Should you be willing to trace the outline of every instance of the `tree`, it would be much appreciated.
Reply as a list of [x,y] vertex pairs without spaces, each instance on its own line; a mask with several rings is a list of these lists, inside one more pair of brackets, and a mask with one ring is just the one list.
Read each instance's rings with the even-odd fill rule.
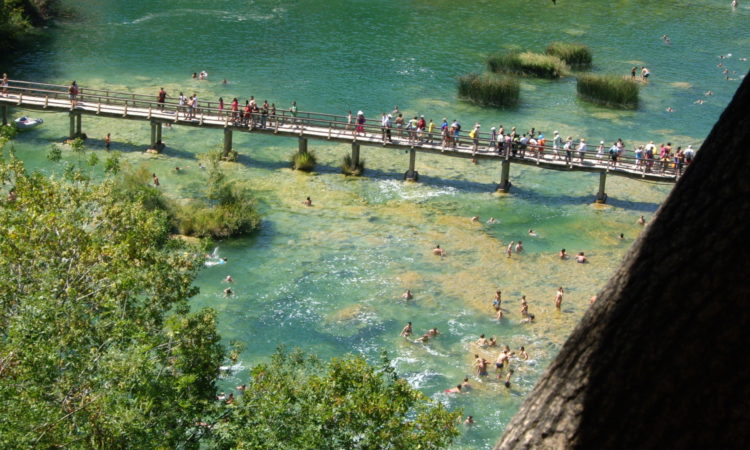
[[461,412],[449,412],[440,404],[434,405],[420,392],[410,387],[406,381],[396,377],[386,358],[381,368],[376,369],[360,357],[336,358],[325,364],[314,358],[308,358],[298,351],[289,353],[280,348],[268,364],[262,364],[255,367],[244,392],[233,405],[228,405],[224,418],[215,424],[213,434],[218,448],[416,448],[439,448],[448,445],[458,433],[456,425]]
[[747,334],[750,327],[749,239],[746,226],[750,221],[750,178],[750,153],[746,149],[750,134],[750,80],[747,76],[685,173],[628,255],[512,420],[497,448],[744,448],[750,447],[750,422],[748,414],[750,359],[742,356],[747,349]]
[[214,405],[216,377],[224,354],[216,329],[215,313],[209,309],[190,313],[186,300],[198,291],[191,283],[202,261],[189,247],[169,237],[169,223],[163,211],[143,209],[139,203],[115,198],[112,183],[58,182],[25,171],[20,160],[0,161],[0,180],[5,188],[10,185],[14,191],[0,205],[0,321],[0,448],[75,446],[110,448],[133,446],[168,447],[197,445],[197,423]]

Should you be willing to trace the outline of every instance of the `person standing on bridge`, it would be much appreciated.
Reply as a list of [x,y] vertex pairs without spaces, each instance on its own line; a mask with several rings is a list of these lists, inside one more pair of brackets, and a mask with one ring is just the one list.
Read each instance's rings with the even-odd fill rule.
[[433,144],[433,134],[435,125],[432,119],[430,119],[428,124],[427,127],[427,140],[429,144]]
[[78,86],[75,80],[74,79],[68,89],[69,98],[71,102],[71,108],[76,108],[77,104],[77,96],[79,91]]
[[585,139],[581,138],[577,147],[578,154],[580,161],[581,164],[583,164],[585,156],[585,154],[587,150],[587,145],[585,141]]
[[179,93],[178,102],[178,109],[176,113],[176,118],[179,119],[179,113],[181,112],[185,113],[185,107],[187,103],[187,100],[182,91]]
[[268,115],[269,113],[270,108],[269,104],[267,100],[264,100],[264,102],[261,108],[261,122],[260,127],[262,128],[266,128]]
[[563,140],[558,131],[554,131],[553,144],[553,151],[556,160],[560,160],[559,154],[559,150],[563,145]]
[[232,119],[235,122],[237,122],[239,118],[239,105],[237,97],[233,98],[233,99],[231,103]]
[[163,87],[161,87],[159,92],[157,96],[157,98],[158,106],[159,110],[164,111],[164,105],[166,100],[167,94]]
[[472,148],[472,155],[475,155],[478,149],[479,139],[479,130],[481,126],[479,123],[475,123],[474,128],[471,130],[470,135],[472,142],[473,147]]
[[292,118],[292,123],[296,128],[296,119],[298,111],[297,105],[296,101],[292,101],[292,105],[289,109],[290,114]]
[[220,118],[224,117],[224,104],[223,97],[219,97],[218,102],[218,117],[220,117]]
[[360,133],[365,136],[364,125],[366,121],[363,111],[359,110],[357,114],[356,122],[355,135],[359,135]]
[[2,84],[2,92],[3,96],[8,97],[8,90],[9,82],[7,73],[3,73],[2,81],[1,86]]
[[569,164],[573,162],[572,161],[573,140],[572,136],[569,136],[566,141],[563,147],[565,151],[565,162]]

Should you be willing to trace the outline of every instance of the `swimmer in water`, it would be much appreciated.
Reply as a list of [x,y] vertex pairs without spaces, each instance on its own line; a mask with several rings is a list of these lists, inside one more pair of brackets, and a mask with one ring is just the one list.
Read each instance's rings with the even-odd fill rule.
[[646,223],[646,221],[643,215],[641,215],[637,222],[639,225],[644,226]]
[[462,393],[462,385],[460,384],[455,387],[448,389],[447,388],[444,392],[449,394],[456,393]]
[[234,293],[232,289],[228,287],[229,288],[224,289],[224,291],[223,292],[225,297],[230,297],[235,294]]
[[413,296],[410,290],[408,289],[402,294],[402,298],[409,300],[413,298]]
[[732,9],[736,9],[738,6],[738,1],[736,0],[732,0],[731,5]]
[[[473,418],[470,414],[464,422],[465,425],[472,425],[475,423]],[[554,0],[553,1],[554,3]]]
[[666,110],[666,112],[674,112],[674,109],[671,107],[667,107]]
[[413,342],[417,343],[419,342],[423,343],[427,343],[428,342],[430,337],[427,333],[422,336],[423,337],[418,338]]
[[501,308],[497,310],[496,319],[499,321],[503,319],[504,318],[504,314]]
[[477,345],[481,347],[486,347],[488,344],[488,340],[486,339],[484,334],[481,334],[479,339],[476,342]]
[[470,384],[468,376],[467,378],[466,376],[461,384],[462,390],[462,392],[466,392],[470,390],[472,388]]
[[513,375],[513,371],[511,368],[508,372],[508,373],[505,380],[504,385],[506,388],[510,389],[511,385],[510,380],[512,373]]
[[486,223],[489,224],[495,224],[497,222],[495,218],[494,217],[490,217],[490,219],[488,219]]
[[433,250],[432,249],[433,254],[441,256],[446,256],[446,251],[440,247],[439,243]]
[[622,233],[619,234],[619,239],[623,240],[624,238],[624,234]]
[[587,261],[587,259],[583,252],[579,252],[576,256],[576,261],[579,263],[586,263]]
[[519,350],[519,358],[523,360],[528,360],[529,358],[529,356],[524,347],[525,346],[521,346]]
[[563,298],[564,292],[563,287],[559,287],[556,294],[555,299],[555,305],[556,309],[560,310]]
[[515,251],[516,253],[520,253],[524,250],[523,249],[522,241],[518,241],[518,242],[515,247]]
[[668,35],[664,34],[662,37],[662,41],[663,40],[665,44],[670,45],[671,43],[671,41]]
[[431,337],[434,337],[438,335],[439,333],[437,329],[438,328],[433,328],[429,330],[427,334]]
[[523,319],[522,319],[520,323],[533,323],[535,318],[535,315],[531,313],[528,313],[527,317]]
[[479,222],[479,216],[474,216],[471,218],[471,222]]
[[510,258],[513,250],[514,245],[514,241],[511,241],[506,250],[506,254],[508,258]]
[[528,315],[528,305],[525,294],[523,295],[521,299],[521,307],[520,312],[523,317],[527,317]]
[[501,308],[501,301],[502,303],[501,295],[501,291],[497,290],[493,299],[493,306],[495,310],[495,311],[499,311]]
[[533,229],[529,229],[528,234],[530,236],[534,237],[538,237],[538,235]]
[[412,326],[412,322],[408,322],[407,325],[405,325],[400,334],[400,336],[404,337],[408,337],[411,336],[413,330]]
[[479,355],[475,354],[475,361],[474,365],[476,369],[479,376],[483,377],[488,375],[487,369],[488,363],[485,358],[480,358]]
[[304,202],[303,200],[303,204],[306,206],[311,207],[312,205],[312,201],[310,197],[308,196]]
[[497,347],[497,340],[495,337],[491,337],[489,340],[488,345],[490,347]]
[[233,277],[232,279],[231,275],[228,275],[224,280],[224,282],[231,283],[233,282]]
[[566,249],[563,248],[559,253],[559,257],[562,261],[563,260],[567,259]]

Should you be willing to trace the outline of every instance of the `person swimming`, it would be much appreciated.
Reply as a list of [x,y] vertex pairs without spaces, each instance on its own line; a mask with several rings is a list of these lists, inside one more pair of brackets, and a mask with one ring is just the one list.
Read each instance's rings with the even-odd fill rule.
[[311,197],[308,196],[302,203],[306,206],[310,207],[312,206],[312,202]]
[[567,257],[566,249],[563,248],[559,253],[559,258],[563,260],[568,258]]
[[506,250],[506,255],[509,259],[510,258],[512,253],[515,242],[513,241],[511,241]]
[[586,263],[587,261],[587,259],[583,252],[579,252],[576,256],[576,261],[579,263]]
[[410,321],[403,327],[402,331],[399,335],[403,337],[407,337],[411,336],[413,330],[411,321]]
[[441,256],[446,256],[446,253],[445,249],[442,249],[439,244],[432,250],[433,254]]
[[497,223],[497,220],[493,217],[489,217],[491,218],[486,221],[487,224],[493,224]]
[[515,251],[516,253],[520,253],[523,252],[523,246],[522,241],[518,241],[516,245],[515,246]]
[[402,298],[409,300],[413,298],[413,295],[409,289],[408,289],[402,294]]
[[226,264],[228,260],[226,257],[221,258],[212,260],[208,260],[204,262],[204,265],[208,267],[212,267],[213,266]]
[[530,236],[534,237],[538,237],[538,235],[533,229],[529,229],[528,234]]

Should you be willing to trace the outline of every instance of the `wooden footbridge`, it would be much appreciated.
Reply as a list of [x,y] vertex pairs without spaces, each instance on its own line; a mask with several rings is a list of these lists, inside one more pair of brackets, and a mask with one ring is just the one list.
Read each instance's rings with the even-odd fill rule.
[[433,133],[411,131],[395,128],[386,133],[378,117],[358,128],[355,118],[344,116],[302,111],[278,110],[273,114],[233,112],[215,102],[200,101],[197,108],[190,108],[171,99],[162,103],[158,103],[156,91],[153,96],[81,87],[74,101],[70,99],[67,86],[10,80],[4,94],[0,95],[3,125],[8,122],[10,107],[66,112],[70,118],[70,139],[82,136],[82,115],[93,115],[111,118],[146,121],[150,123],[151,132],[150,149],[163,149],[162,130],[163,124],[170,124],[223,130],[225,155],[232,150],[232,137],[234,132],[258,133],[297,139],[299,152],[307,152],[309,139],[326,140],[351,144],[352,164],[358,164],[362,145],[409,151],[409,165],[404,178],[412,180],[418,179],[416,168],[416,152],[426,152],[448,157],[497,160],[501,163],[499,191],[508,192],[511,186],[509,179],[511,163],[561,171],[598,172],[600,176],[596,202],[606,202],[605,186],[607,174],[655,182],[673,183],[679,175],[671,161],[641,160],[624,155],[619,156],[615,165],[607,155],[597,155],[590,149],[583,155],[573,151],[573,158],[566,160],[564,151],[560,148],[559,155],[549,146],[525,149],[505,148],[492,142],[489,133],[478,133],[474,139],[466,137],[468,130],[458,139],[444,140],[438,124]]

